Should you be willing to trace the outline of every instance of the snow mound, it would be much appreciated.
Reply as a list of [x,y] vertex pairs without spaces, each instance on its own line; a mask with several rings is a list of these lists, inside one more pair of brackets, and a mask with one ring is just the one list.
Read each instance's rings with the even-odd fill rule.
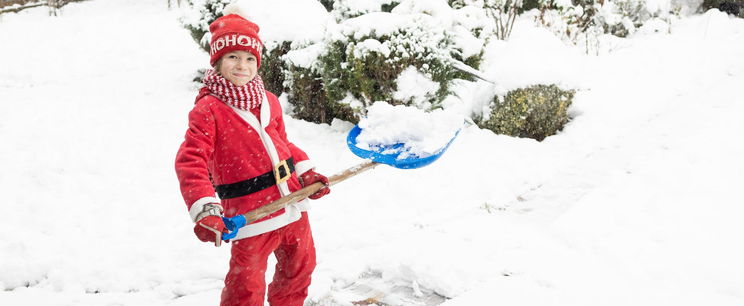
[[[378,101],[368,108],[367,116],[358,123],[362,131],[357,138],[356,146],[362,149],[375,151],[384,154],[400,154],[397,158],[402,159],[414,156],[422,158],[437,154],[452,139],[463,125],[464,118],[460,115],[442,110],[436,110],[429,112],[425,112],[417,108],[399,105],[394,106],[382,101]],[[402,148],[389,149],[396,144],[403,144]]]

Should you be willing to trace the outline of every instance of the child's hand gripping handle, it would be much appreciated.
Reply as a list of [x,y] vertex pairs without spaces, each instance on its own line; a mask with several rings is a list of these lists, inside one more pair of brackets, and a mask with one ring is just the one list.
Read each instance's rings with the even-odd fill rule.
[[208,231],[213,233],[215,235],[214,242],[216,247],[219,247],[221,244],[221,239],[222,233],[216,230],[215,229],[203,224],[198,224],[196,225]]
[[[230,218],[224,217],[222,218],[228,232],[222,234],[222,240],[227,241],[234,238],[237,234],[239,229],[243,227],[248,223],[244,215],[238,215]],[[214,246],[219,246],[216,242]]]

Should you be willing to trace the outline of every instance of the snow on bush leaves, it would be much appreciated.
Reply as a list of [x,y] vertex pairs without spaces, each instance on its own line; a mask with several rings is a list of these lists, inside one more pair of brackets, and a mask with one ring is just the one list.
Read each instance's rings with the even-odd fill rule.
[[[403,1],[389,12],[385,12],[385,5],[395,5],[396,1],[378,1],[364,6],[355,1],[335,2],[333,15],[341,21],[335,24],[329,24],[323,41],[290,51],[285,57],[288,75],[285,84],[289,91],[289,100],[295,107],[297,117],[314,122],[330,122],[334,117],[356,123],[366,112],[366,108],[376,101],[385,101],[400,105],[415,105],[424,109],[437,109],[448,93],[452,80],[468,77],[453,67],[453,61],[458,60],[475,66],[479,63],[484,41],[474,35],[471,29],[458,22],[453,22],[456,18],[469,15],[458,15],[442,1]],[[434,91],[429,85],[423,96],[403,93],[401,88],[410,88],[409,82],[420,82],[423,78],[438,85]],[[357,17],[342,19],[351,11],[369,11],[365,14]],[[415,71],[420,78],[400,77],[403,71]],[[323,89],[319,91],[308,92],[308,88]],[[308,54],[318,56],[308,61]]]

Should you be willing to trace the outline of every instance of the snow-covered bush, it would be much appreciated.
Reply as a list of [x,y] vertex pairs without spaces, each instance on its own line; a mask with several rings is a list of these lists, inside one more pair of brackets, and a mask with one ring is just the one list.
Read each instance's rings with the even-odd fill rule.
[[[366,113],[366,108],[376,101],[385,101],[391,104],[413,106],[426,110],[439,108],[441,102],[449,93],[449,87],[454,79],[470,77],[454,67],[457,60],[476,67],[480,61],[484,43],[471,32],[472,25],[463,25],[445,1],[402,1],[389,12],[385,12],[385,5],[394,5],[397,1],[375,1],[344,1],[336,1],[331,15],[340,22],[327,27],[324,41],[290,51],[284,58],[288,69],[286,85],[289,91],[289,102],[295,106],[295,117],[316,122],[329,122],[334,118],[355,122]],[[363,11],[367,13],[357,17],[342,19],[355,14]]]
[[519,15],[521,8],[523,4],[522,0],[484,0],[484,8],[489,16],[494,20],[495,28],[494,33],[498,39],[505,40],[509,37],[513,28],[517,15]]
[[398,0],[336,0],[333,1],[331,13],[338,22],[348,19],[358,17],[368,13],[377,12],[392,12],[390,11],[402,1]]
[[273,93],[280,94],[288,89],[284,86],[285,82],[286,74],[285,64],[282,58],[285,54],[291,50],[291,42],[287,41],[281,41],[283,42],[274,43],[269,46],[272,48],[263,48],[261,58],[260,74],[263,80],[266,89]]
[[704,0],[701,7],[705,10],[714,9],[718,9],[723,12],[740,17],[744,18],[744,0]]
[[538,4],[537,11],[533,13],[537,22],[547,27],[566,41],[576,44],[585,44],[588,52],[593,51],[592,44],[597,44],[598,37],[605,34],[613,35],[619,37],[625,37],[634,33],[644,24],[650,20],[658,20],[668,23],[675,17],[679,15],[681,8],[684,4],[675,0],[536,0]]
[[211,38],[209,31],[209,24],[216,19],[223,15],[222,13],[226,5],[233,1],[231,0],[189,0],[188,2],[191,8],[189,13],[181,17],[181,22],[184,27],[190,31],[193,39],[198,43],[201,48],[207,52],[209,52],[209,42]]
[[523,12],[524,0],[448,0],[448,5],[455,9],[461,9],[469,7],[473,7],[481,10],[490,20],[490,24],[486,27],[491,31],[488,34],[492,35],[498,39],[503,40],[508,39],[517,16]]
[[288,75],[286,83],[291,83],[288,100],[293,105],[293,117],[313,122],[324,122],[329,123],[335,118],[350,118],[346,120],[355,119],[353,111],[347,104],[334,102],[329,99],[326,93],[326,88],[321,76],[316,70],[308,68],[293,66]]
[[478,1],[470,1],[461,5],[455,2],[450,3],[452,9],[452,13],[451,17],[453,25],[452,31],[455,35],[457,48],[463,48],[462,53],[465,55],[457,59],[462,61],[473,67],[478,67],[480,62],[467,62],[471,60],[476,60],[480,61],[482,54],[475,56],[489,40],[493,37],[495,29],[495,24],[481,4],[475,3]]
[[653,18],[668,18],[672,12],[671,1],[667,0],[663,1],[635,0],[616,0],[605,5],[598,16],[598,22],[603,28],[604,32],[620,37],[625,37],[633,33],[647,21]]
[[[366,108],[376,101],[386,101],[393,104],[414,105],[423,109],[437,108],[448,92],[449,82],[455,78],[464,76],[452,65],[452,54],[456,52],[449,34],[429,15],[406,16],[380,12],[349,19],[330,32],[323,46],[323,51],[311,67],[293,64],[290,69],[292,83],[289,87],[290,102],[303,108],[295,114],[320,118],[303,118],[315,121],[328,121],[335,117],[355,123],[365,112]],[[313,80],[322,84],[324,98],[298,98],[308,94],[307,89],[298,84],[312,84]],[[415,95],[398,86],[408,86],[412,83],[423,86],[426,90]],[[321,111],[311,110],[314,106],[324,108],[326,115],[320,115]],[[310,106],[307,101],[326,101]],[[374,28],[375,24],[384,26]]]
[[567,110],[572,102],[575,92],[571,90],[567,91],[561,89],[555,85],[535,85],[530,87],[517,89],[508,92],[502,102],[498,95],[494,97],[491,107],[491,112],[486,116],[474,118],[476,123],[482,128],[488,129],[496,133],[519,137],[533,138],[539,141],[560,131],[569,120]]

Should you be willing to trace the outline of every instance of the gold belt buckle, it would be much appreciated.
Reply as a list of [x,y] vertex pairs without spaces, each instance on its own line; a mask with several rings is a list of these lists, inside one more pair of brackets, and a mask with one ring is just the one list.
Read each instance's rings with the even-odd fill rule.
[[[286,160],[283,160],[280,162],[275,166],[273,170],[277,185],[282,183],[288,180],[291,176],[290,170],[289,168]],[[283,167],[285,175],[283,177],[280,171]]]

